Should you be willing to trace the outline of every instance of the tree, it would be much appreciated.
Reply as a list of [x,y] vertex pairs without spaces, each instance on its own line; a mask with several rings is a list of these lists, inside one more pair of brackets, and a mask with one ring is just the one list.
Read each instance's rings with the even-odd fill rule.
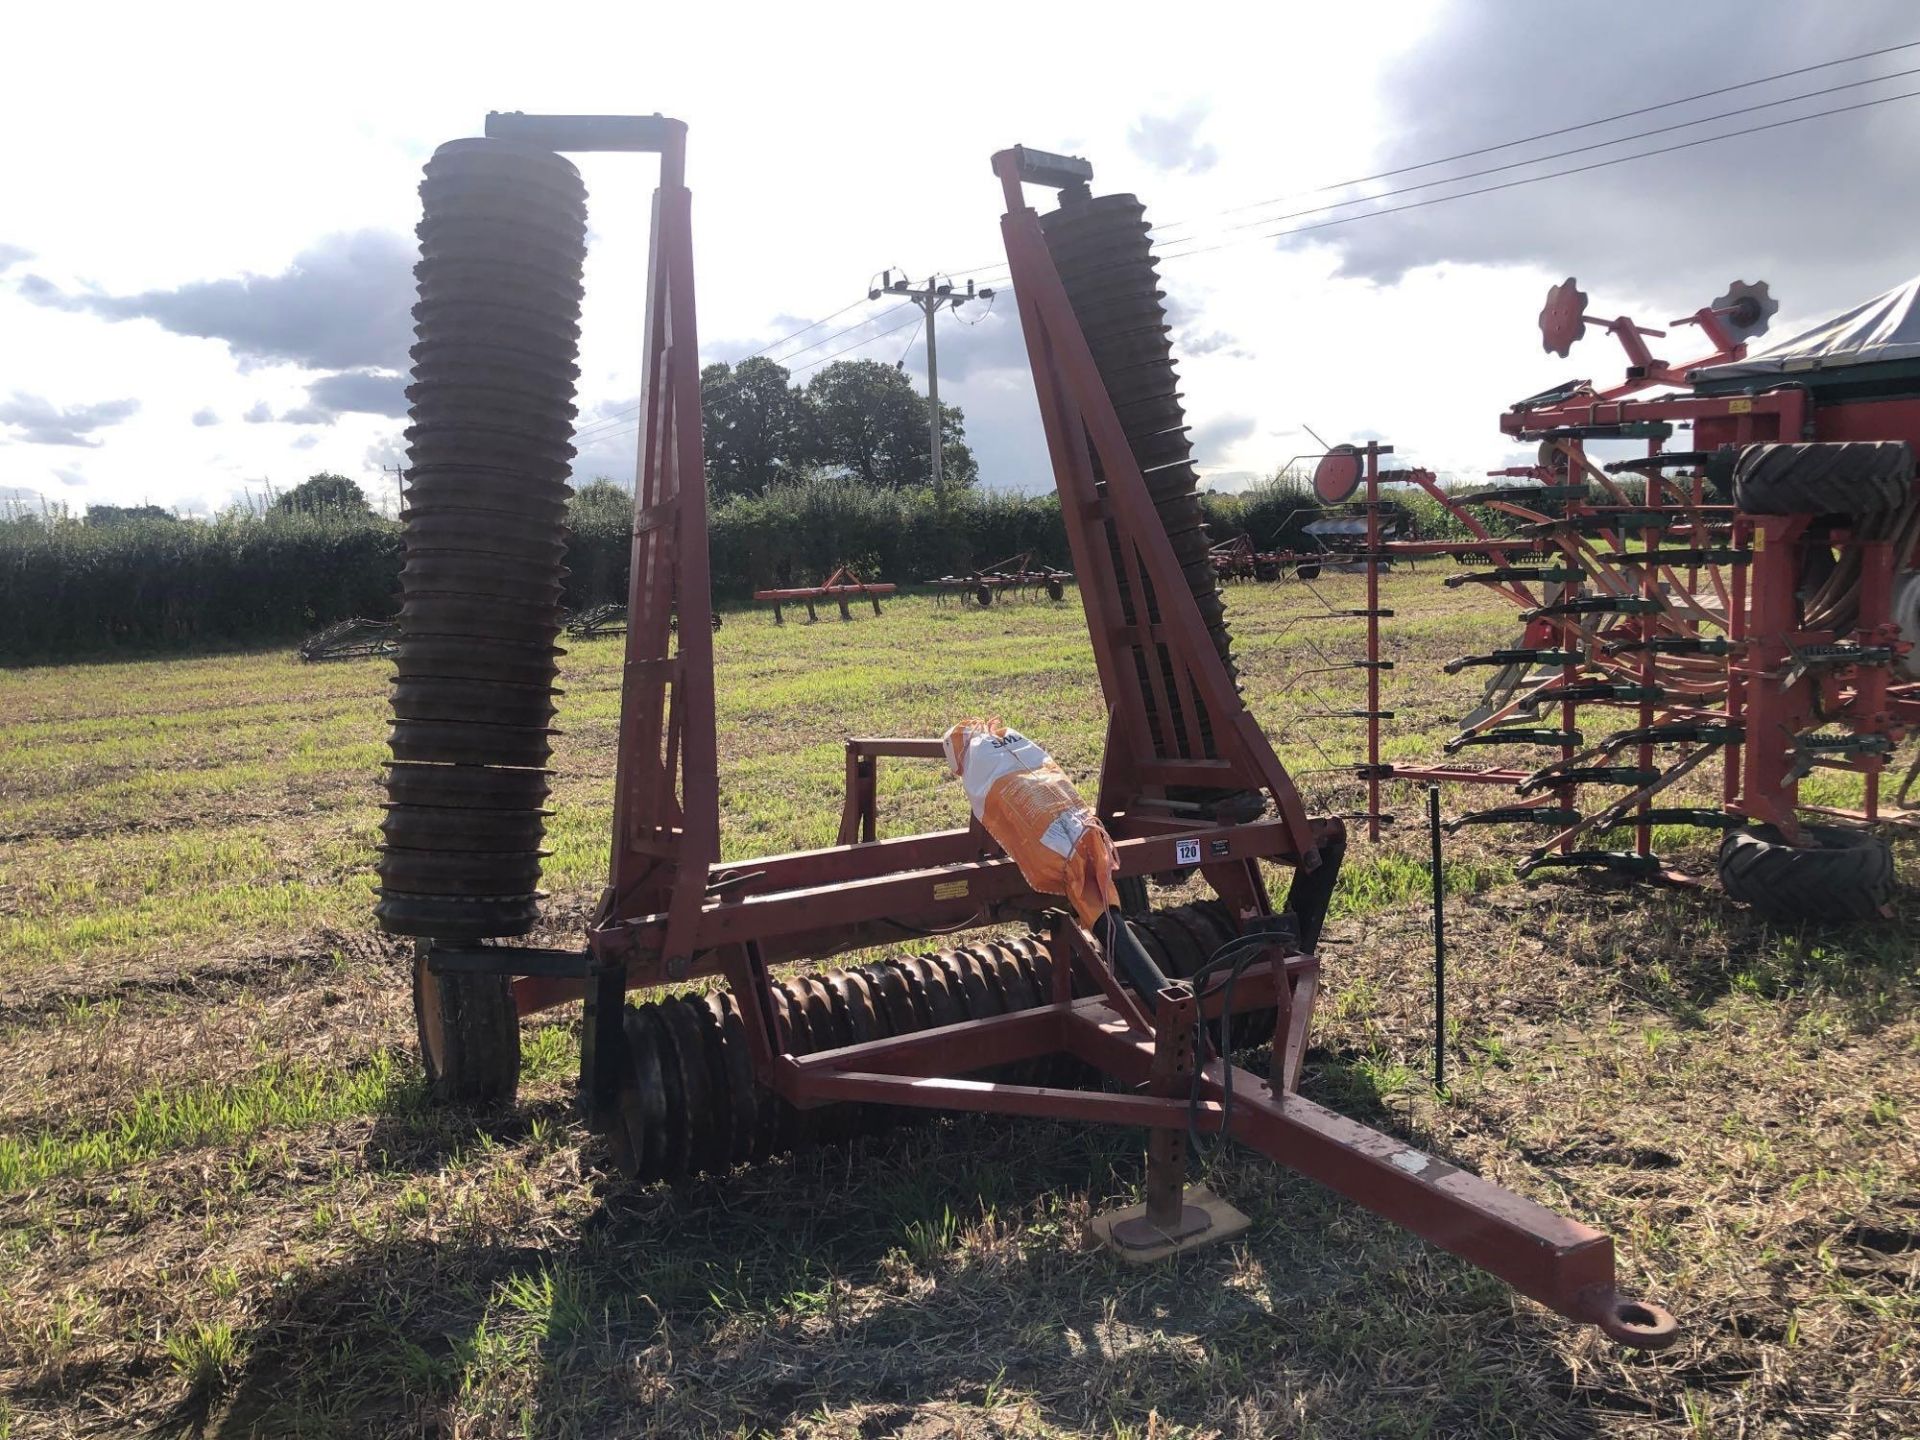
[[[820,462],[837,467],[873,486],[894,489],[931,483],[928,404],[901,369],[877,361],[839,361],[822,369],[807,386],[806,397],[814,422],[815,452]],[[958,489],[973,484],[978,467],[964,438],[964,415],[957,407],[942,405],[943,467],[947,484]]]
[[702,415],[709,484],[715,497],[761,493],[781,480],[796,476],[811,458],[812,443],[810,419],[802,392],[789,384],[789,371],[765,357],[750,357],[733,366],[722,363],[706,366],[701,373]]
[[92,528],[109,528],[147,521],[175,522],[178,517],[168,510],[156,505],[121,506],[109,504],[88,504],[83,523]]
[[282,512],[315,514],[328,511],[354,515],[371,514],[371,508],[359,486],[347,477],[335,473],[323,472],[315,475],[274,499],[274,508]]

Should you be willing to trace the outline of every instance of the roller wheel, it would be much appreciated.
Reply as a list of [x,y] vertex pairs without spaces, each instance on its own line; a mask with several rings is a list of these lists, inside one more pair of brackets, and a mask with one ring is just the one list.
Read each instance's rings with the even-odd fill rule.
[[1718,859],[1718,875],[1725,893],[1770,918],[1785,921],[1847,922],[1878,918],[1887,915],[1893,889],[1893,867],[1890,847],[1884,839],[1866,832],[1831,826],[1802,826],[1803,831],[1814,844],[1802,849],[1786,843],[1776,828],[1762,825],[1730,833],[1723,839]]
[[1754,445],[1741,453],[1733,478],[1735,502],[1745,513],[1767,515],[1887,513],[1898,509],[1907,501],[1916,471],[1911,446],[1898,440]]
[[418,1035],[430,1097],[438,1103],[477,1107],[511,1104],[516,1095],[520,1064],[519,1025],[510,976],[434,974],[428,967],[428,948],[422,945],[415,959],[413,993]]

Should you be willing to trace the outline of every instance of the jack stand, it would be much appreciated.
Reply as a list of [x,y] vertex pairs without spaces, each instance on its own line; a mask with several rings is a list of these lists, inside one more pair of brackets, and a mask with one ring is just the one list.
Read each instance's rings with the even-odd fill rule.
[[[1132,1263],[1145,1263],[1215,1244],[1245,1232],[1251,1219],[1203,1186],[1186,1187],[1188,1136],[1182,1128],[1155,1127],[1148,1139],[1146,1201],[1101,1215],[1091,1220],[1092,1233]],[[1193,1079],[1196,1003],[1190,986],[1176,981],[1161,989],[1155,1011],[1155,1052],[1148,1088],[1150,1093],[1174,1098],[1186,1093]]]

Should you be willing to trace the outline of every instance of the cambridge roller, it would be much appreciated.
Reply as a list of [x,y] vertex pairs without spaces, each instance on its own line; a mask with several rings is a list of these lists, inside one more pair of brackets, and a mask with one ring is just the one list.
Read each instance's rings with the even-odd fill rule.
[[425,167],[413,357],[401,612],[377,914],[389,932],[461,940],[525,934],[537,918],[560,612],[585,236],[585,191],[575,166],[555,153],[502,140],[475,138],[444,144]]

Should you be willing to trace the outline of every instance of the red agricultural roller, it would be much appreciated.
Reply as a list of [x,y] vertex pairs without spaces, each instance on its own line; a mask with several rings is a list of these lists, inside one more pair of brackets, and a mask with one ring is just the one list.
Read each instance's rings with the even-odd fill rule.
[[[1602,1234],[1310,1100],[1296,1088],[1321,975],[1317,944],[1346,843],[1339,820],[1314,818],[1237,692],[1228,633],[1200,512],[1143,206],[1130,195],[1092,196],[1087,162],[1016,147],[993,157],[1007,206],[1002,230],[1110,728],[1094,806],[1133,904],[1087,919],[1031,882],[982,825],[876,840],[872,792],[850,794],[839,845],[732,862],[721,859],[706,517],[684,128],[672,119],[490,116],[487,143],[550,152],[623,148],[658,153],[630,602],[607,886],[578,945],[546,949],[507,943],[533,903],[526,824],[544,790],[544,712],[449,719],[396,754],[395,775],[409,786],[432,767],[473,772],[429,791],[459,798],[452,823],[389,832],[380,912],[390,930],[419,937],[414,989],[427,1068],[437,1095],[496,1102],[515,1092],[519,1016],[582,1003],[582,1103],[622,1169],[642,1180],[714,1171],[888,1126],[914,1110],[972,1111],[1146,1130],[1146,1203],[1101,1224],[1111,1244],[1139,1258],[1234,1234],[1240,1217],[1185,1183],[1188,1135],[1224,1133],[1481,1267],[1564,1316],[1646,1349],[1674,1339],[1666,1312],[1616,1292],[1613,1244]],[[565,332],[570,285],[491,269],[496,332],[541,337]],[[890,939],[981,930],[950,950],[811,972],[787,968],[889,943]],[[916,737],[849,747],[849,786],[870,788],[879,757],[935,759],[938,742]],[[1146,876],[1197,875],[1213,898],[1156,911],[1138,903]],[[495,222],[571,238],[574,212],[565,205]],[[474,333],[466,362],[513,376],[514,356]],[[536,561],[556,555],[529,516],[514,532]],[[527,168],[525,183],[565,192],[553,163]],[[541,351],[540,377],[570,374],[570,353]],[[1027,184],[1059,193],[1044,215],[1026,203]],[[1271,1052],[1265,1074],[1234,1060],[1250,1047]],[[514,656],[547,658],[517,629]],[[489,193],[514,191],[515,159]],[[423,377],[415,406],[436,401]],[[401,889],[437,877],[445,890]]]

